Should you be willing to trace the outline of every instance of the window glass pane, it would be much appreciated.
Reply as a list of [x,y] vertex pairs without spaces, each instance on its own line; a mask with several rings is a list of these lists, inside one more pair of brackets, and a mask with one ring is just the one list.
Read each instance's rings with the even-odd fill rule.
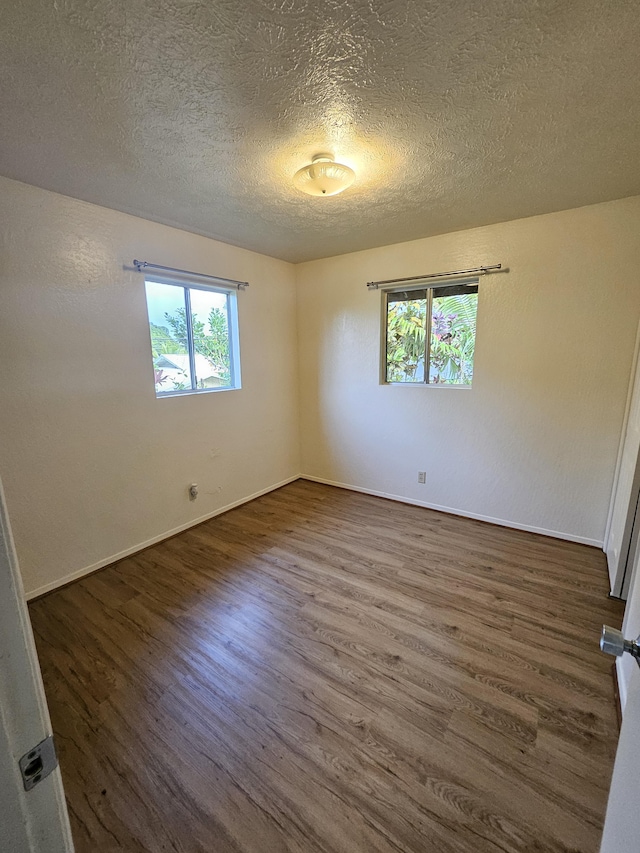
[[228,294],[204,290],[190,289],[190,294],[193,324],[193,332],[195,359],[196,386],[199,389],[231,386],[231,366],[229,328]]
[[412,294],[412,298],[407,298],[408,294],[404,294],[402,300],[399,293],[389,294],[387,304],[387,321],[386,382],[424,382],[424,374],[427,300],[423,291]]
[[160,394],[182,390],[191,390],[192,386],[188,349],[186,322],[185,293],[183,287],[163,284],[151,281],[145,281],[154,367],[156,393]]
[[478,297],[477,288],[466,288],[463,293],[459,287],[433,289],[429,370],[429,383],[470,385],[472,381],[476,326],[477,302]]

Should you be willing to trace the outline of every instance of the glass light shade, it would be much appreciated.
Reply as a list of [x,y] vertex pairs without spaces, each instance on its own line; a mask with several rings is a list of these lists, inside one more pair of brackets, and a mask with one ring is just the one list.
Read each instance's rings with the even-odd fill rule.
[[355,173],[350,167],[334,162],[333,156],[325,154],[319,154],[312,158],[312,163],[296,172],[293,179],[295,186],[300,190],[310,195],[319,196],[329,196],[337,194],[348,188],[353,182],[355,178]]

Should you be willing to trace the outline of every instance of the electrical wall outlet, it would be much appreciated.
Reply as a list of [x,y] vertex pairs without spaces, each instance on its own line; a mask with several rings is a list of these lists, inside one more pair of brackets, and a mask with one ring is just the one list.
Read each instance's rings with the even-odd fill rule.
[[418,471],[418,483],[421,484],[426,484],[426,472],[422,471]]

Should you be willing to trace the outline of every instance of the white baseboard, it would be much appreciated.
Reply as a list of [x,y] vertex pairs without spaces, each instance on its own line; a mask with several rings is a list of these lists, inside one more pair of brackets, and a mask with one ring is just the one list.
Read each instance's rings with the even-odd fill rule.
[[[401,496],[317,477],[307,474],[300,474],[288,478],[177,527],[164,532],[88,566],[77,570],[35,589],[26,592],[26,599],[31,600],[127,557],[166,539],[299,479],[303,479],[404,503],[507,527],[602,548],[602,541],[532,526],[460,510],[428,502],[411,499]],[[622,694],[625,687],[621,680],[621,699],[623,706],[626,699]]]
[[204,515],[160,534],[99,561],[25,593],[26,600],[31,600],[107,566],[188,529],[266,494],[299,479],[299,475],[297,475],[288,478]]
[[300,479],[308,480],[370,495],[384,498],[408,504],[422,507],[454,515],[473,519],[501,526],[525,531],[599,548],[603,548],[603,541],[533,526],[465,511],[428,502],[411,499],[406,497],[334,481],[306,474],[301,474]]

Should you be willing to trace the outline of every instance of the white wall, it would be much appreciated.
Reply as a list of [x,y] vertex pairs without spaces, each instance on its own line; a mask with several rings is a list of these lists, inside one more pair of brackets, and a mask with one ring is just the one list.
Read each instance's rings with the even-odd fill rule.
[[[640,251],[640,198],[633,198],[311,262],[297,266],[301,405],[302,470],[305,475],[594,544],[602,544],[623,417],[640,306],[637,258]],[[472,389],[380,386],[379,370],[381,293],[366,290],[365,282],[501,262],[510,272],[481,278],[474,382]],[[417,485],[417,470],[427,471],[427,485]]]
[[[294,270],[290,264],[177,230],[0,178],[0,294],[0,467],[27,594],[37,592],[117,555],[297,475],[299,459]],[[143,276],[127,268],[134,257],[251,282],[238,298],[243,386],[242,390],[162,399],[155,399]],[[195,503],[188,500],[187,485],[197,481],[201,495]]]

